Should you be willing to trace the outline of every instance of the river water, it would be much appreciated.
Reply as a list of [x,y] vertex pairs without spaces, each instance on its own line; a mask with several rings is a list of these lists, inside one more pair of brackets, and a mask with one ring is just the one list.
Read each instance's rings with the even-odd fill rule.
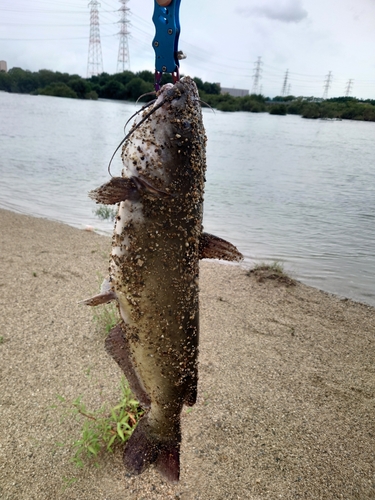
[[[305,120],[298,116],[273,116],[266,114],[212,112],[204,109],[204,118],[208,139],[207,153],[208,163],[204,216],[204,229],[235,243],[245,256],[245,266],[261,261],[267,262],[280,261],[288,272],[305,283],[336,294],[375,305],[375,137],[375,123],[342,121]],[[88,191],[109,180],[107,165],[114,150],[123,137],[124,123],[138,109],[133,103],[110,101],[86,101],[40,96],[17,95],[0,92],[0,207],[23,213],[60,221],[79,228],[91,226],[101,232],[111,234],[112,223],[98,219],[94,213],[96,206],[87,196]],[[122,170],[119,153],[113,162],[112,173],[117,176]]]

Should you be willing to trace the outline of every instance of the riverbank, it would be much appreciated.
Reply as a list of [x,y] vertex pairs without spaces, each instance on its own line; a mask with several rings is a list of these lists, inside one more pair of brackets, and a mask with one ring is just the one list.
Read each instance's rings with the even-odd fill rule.
[[0,210],[1,250],[0,270],[2,325],[0,349],[1,368],[0,389],[0,499],[91,499],[203,499],[318,499],[373,499],[375,495],[374,463],[375,435],[374,411],[375,391],[375,309],[349,300],[344,300],[298,283],[294,285],[249,274],[240,267],[201,262],[201,327],[199,399],[192,412],[183,414],[182,471],[180,484],[173,487],[163,482],[153,469],[138,477],[128,477],[122,465],[120,450],[101,458],[99,468],[87,467],[78,471],[70,461],[72,450],[56,444],[77,439],[80,427],[71,417],[62,418],[60,410],[52,408],[59,393],[71,401],[81,394],[89,408],[100,407],[103,402],[116,403],[121,372],[103,349],[103,336],[95,331],[91,310],[76,303],[98,289],[98,274],[106,275],[111,239],[58,223]]

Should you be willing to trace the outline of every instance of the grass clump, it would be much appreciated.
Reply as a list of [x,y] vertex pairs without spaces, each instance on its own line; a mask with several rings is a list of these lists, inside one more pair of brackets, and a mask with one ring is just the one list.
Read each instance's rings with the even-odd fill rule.
[[114,221],[116,217],[117,213],[117,209],[107,205],[100,205],[94,212],[97,217],[103,220],[107,220]]
[[140,418],[143,414],[138,402],[133,396],[127,381],[124,376],[121,381],[121,397],[119,403],[115,406],[109,409],[104,405],[98,410],[94,411],[88,409],[82,400],[82,396],[71,402],[67,402],[65,398],[59,395],[57,397],[62,405],[65,407],[65,413],[71,413],[83,423],[80,433],[79,439],[73,441],[72,445],[75,450],[71,460],[77,467],[82,468],[86,462],[94,461],[94,465],[98,466],[97,458],[99,454],[106,451],[113,452],[114,447],[126,442],[132,434]]
[[102,332],[106,335],[108,335],[111,329],[119,323],[121,319],[118,310],[117,306],[114,302],[110,302],[110,303],[97,306],[92,308],[93,320],[96,326],[96,330],[100,333]]
[[[103,334],[108,335],[111,329],[118,324],[121,320],[117,305],[117,301],[113,301],[106,304],[102,304],[97,306],[92,307],[93,320],[96,327],[96,331]],[[104,286],[105,290],[108,286],[107,279],[103,280],[103,276],[98,272],[97,277],[99,288],[101,294]]]
[[296,286],[296,281],[285,273],[283,264],[277,261],[274,262],[269,264],[264,262],[259,263],[254,266],[254,268],[250,269],[247,273],[248,276],[254,276],[259,283],[263,283],[267,280],[273,280],[279,283],[284,284],[288,286]]

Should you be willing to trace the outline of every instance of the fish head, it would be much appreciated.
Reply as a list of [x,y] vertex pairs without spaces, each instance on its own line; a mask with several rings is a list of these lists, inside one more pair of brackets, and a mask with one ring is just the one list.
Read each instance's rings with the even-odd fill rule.
[[156,101],[144,110],[134,124],[129,138],[124,145],[122,155],[125,168],[122,174],[139,177],[157,189],[173,193],[177,190],[190,190],[192,184],[196,184],[198,176],[204,178],[205,164],[205,149],[206,137],[203,122],[198,90],[193,79],[189,77],[185,77],[175,84],[165,84],[158,93]]

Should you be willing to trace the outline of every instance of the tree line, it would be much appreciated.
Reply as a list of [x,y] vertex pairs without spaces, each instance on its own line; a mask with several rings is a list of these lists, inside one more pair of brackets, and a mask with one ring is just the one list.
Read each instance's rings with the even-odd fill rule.
[[303,97],[287,96],[286,97],[278,96],[272,99],[259,95],[254,94],[242,97],[233,97],[227,94],[221,95],[209,95],[202,93],[201,98],[211,106],[222,111],[236,111],[265,112],[275,115],[282,115],[293,114],[312,119],[345,119],[371,121],[375,121],[375,100],[368,99],[364,100],[357,99],[353,97],[340,97],[323,100],[312,97],[307,98]]
[[[134,73],[130,71],[126,71],[112,75],[105,73],[89,78],[83,78],[76,74],[62,73],[44,69],[34,72],[15,67],[6,72],[0,72],[0,90],[17,93],[25,93],[84,99],[99,99],[136,100],[142,95],[154,92],[154,74],[150,71],[146,70]],[[297,114],[305,118],[344,119],[375,121],[375,100],[363,100],[352,97],[341,97],[323,100],[312,97],[278,96],[272,99],[259,94],[253,94],[242,97],[234,97],[228,94],[221,94],[220,85],[216,83],[204,82],[196,76],[195,80],[202,100],[210,106],[221,111],[227,111],[268,112],[276,115]],[[165,73],[162,80],[162,84],[171,82],[171,76]],[[146,96],[144,100],[150,100],[154,96]]]
[[[76,74],[71,75],[67,73],[55,72],[44,69],[34,72],[16,67],[6,72],[0,72],[0,90],[16,93],[26,93],[36,95],[45,95],[84,99],[98,99],[137,100],[141,95],[154,92],[154,74],[150,71],[146,70],[135,73],[127,71],[112,75],[105,73],[89,78],[83,78]],[[197,84],[201,91],[211,94],[220,94],[220,86],[196,79]],[[161,84],[173,81],[171,75],[164,73]]]

